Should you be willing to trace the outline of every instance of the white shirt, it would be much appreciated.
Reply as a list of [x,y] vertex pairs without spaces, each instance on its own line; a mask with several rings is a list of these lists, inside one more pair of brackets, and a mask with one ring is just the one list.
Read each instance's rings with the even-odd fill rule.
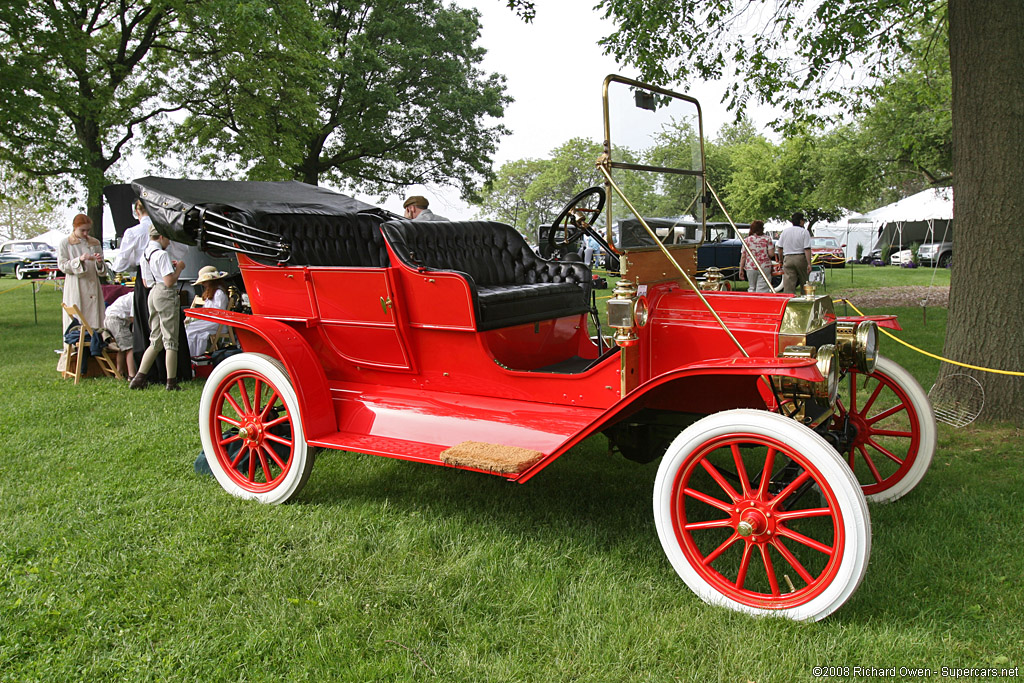
[[150,217],[146,216],[141,219],[140,223],[126,230],[121,239],[120,252],[110,265],[114,272],[124,272],[139,265],[142,255],[150,240],[148,234],[151,221]]
[[133,317],[133,306],[134,292],[129,292],[119,297],[106,308],[106,315],[117,318],[127,319]]
[[788,255],[803,254],[805,249],[811,248],[811,238],[809,232],[801,226],[795,225],[790,225],[782,231],[776,244],[777,249],[781,249],[784,256]]
[[[150,242],[149,230],[153,222],[149,216],[144,216],[137,225],[127,229],[123,235],[121,241],[120,252],[111,264],[113,272],[125,272],[141,264],[142,255]],[[172,240],[166,250],[172,260],[184,260],[187,253],[187,246]]]
[[165,250],[161,248],[157,241],[151,240],[144,253],[140,265],[144,285],[148,288],[153,287],[158,281],[162,282],[163,277],[174,273],[170,257]]

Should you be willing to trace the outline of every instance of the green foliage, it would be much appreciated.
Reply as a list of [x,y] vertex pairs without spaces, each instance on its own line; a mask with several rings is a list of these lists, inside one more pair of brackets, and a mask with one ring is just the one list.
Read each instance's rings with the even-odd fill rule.
[[603,184],[603,177],[596,167],[596,162],[603,150],[600,144],[584,138],[573,138],[550,152],[550,158],[541,160],[527,159],[510,162],[502,165],[493,181],[485,185],[478,202],[481,214],[511,224],[532,242],[537,241],[537,227],[552,224],[558,213],[573,196],[587,188]]
[[399,186],[420,183],[449,183],[459,186],[467,198],[490,172],[490,159],[505,128],[492,122],[502,117],[507,98],[503,77],[478,69],[485,51],[475,44],[480,35],[479,13],[433,0],[387,0],[370,4],[348,0],[301,0],[236,2],[212,2],[194,21],[196,28],[207,27],[199,46],[203,55],[187,66],[188,73],[169,96],[191,112],[182,125],[169,131],[166,127],[150,128],[149,143],[156,152],[177,152],[186,173],[195,167],[256,180],[294,179],[314,184],[327,180],[352,190],[386,195]]
[[167,90],[166,74],[184,38],[177,28],[178,14],[191,12],[200,0],[127,0],[123,2],[56,0],[19,0],[0,4],[0,95],[4,103],[4,116],[0,118],[0,159],[19,172],[49,181],[60,190],[70,191],[76,182],[87,189],[89,212],[99,231],[101,190],[110,178],[111,169],[130,150],[141,124],[168,110],[162,98]]
[[[888,75],[897,71],[917,32],[945,30],[945,0],[918,0],[878,3],[874,0],[810,3],[794,0],[780,1],[772,12],[762,11],[761,4],[734,0],[673,0],[667,3],[650,0],[600,0],[597,7],[617,23],[616,31],[601,41],[607,52],[623,63],[638,68],[643,79],[659,84],[694,79],[710,80],[730,79],[727,97],[730,107],[741,109],[751,100],[777,106],[807,122],[821,120],[827,110],[841,104],[850,106]],[[855,64],[868,85],[855,91],[842,89]]]
[[10,169],[8,165],[0,162],[0,241],[11,239],[25,239],[33,237],[56,227],[60,218],[55,208],[51,197],[44,185]]

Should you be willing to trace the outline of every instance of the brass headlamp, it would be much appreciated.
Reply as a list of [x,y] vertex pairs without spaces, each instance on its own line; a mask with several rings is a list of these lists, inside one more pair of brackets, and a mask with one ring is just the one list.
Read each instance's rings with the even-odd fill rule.
[[781,355],[788,358],[806,358],[815,360],[817,369],[824,378],[824,382],[814,382],[809,380],[789,377],[778,377],[781,394],[791,398],[810,399],[823,408],[833,406],[838,396],[839,378],[839,360],[836,345],[825,344],[817,348],[811,346],[795,345],[787,347]]
[[864,374],[870,374],[874,371],[877,358],[878,340],[878,329],[876,321],[866,320],[864,321],[838,321],[836,331],[837,343],[841,368],[846,369],[856,367],[858,371]]

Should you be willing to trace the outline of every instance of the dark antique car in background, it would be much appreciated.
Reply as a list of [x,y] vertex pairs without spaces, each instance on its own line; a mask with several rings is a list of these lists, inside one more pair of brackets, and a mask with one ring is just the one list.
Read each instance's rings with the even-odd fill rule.
[[25,240],[16,240],[6,242],[0,246],[0,276],[12,274],[18,279],[45,277],[51,274],[58,273],[56,250],[51,246],[44,242]]
[[[160,232],[214,254],[235,253],[253,313],[189,308],[187,315],[232,326],[244,351],[218,364],[206,382],[198,415],[203,450],[218,482],[230,495],[283,504],[299,493],[314,467],[314,449],[361,452],[527,482],[582,441],[603,433],[611,448],[642,464],[661,459],[654,477],[653,510],[659,540],[674,571],[705,601],[745,612],[816,621],[832,613],[853,594],[867,569],[872,542],[867,500],[889,501],[907,494],[925,476],[935,445],[935,425],[927,397],[909,373],[877,353],[877,326],[898,327],[894,318],[838,317],[828,296],[704,292],[696,284],[698,238],[665,244],[636,212],[640,233],[605,234],[607,248],[619,258],[622,276],[597,326],[590,269],[580,263],[542,260],[512,227],[491,221],[425,222],[403,220],[346,196],[299,183],[188,181],[149,177],[136,180],[134,185]],[[605,153],[598,163],[608,182],[574,196],[552,224],[564,233],[588,227],[605,208],[605,226],[614,226],[613,204],[631,206],[618,188],[646,178],[702,226],[707,198],[699,103],[692,98],[611,75],[604,81]],[[669,169],[641,167],[611,158],[613,136],[657,127],[633,119],[664,114],[698,132],[688,165]],[[659,171],[679,182],[655,185]],[[605,201],[612,191],[622,202]]]

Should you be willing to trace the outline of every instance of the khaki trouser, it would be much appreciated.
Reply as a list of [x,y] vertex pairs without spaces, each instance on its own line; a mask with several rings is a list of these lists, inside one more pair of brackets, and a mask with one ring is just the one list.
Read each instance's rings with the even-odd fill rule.
[[179,311],[179,298],[175,290],[166,286],[163,282],[157,282],[152,288],[149,294],[148,300],[150,323],[150,344],[158,352],[165,348],[172,351],[178,351]]
[[797,293],[808,280],[808,267],[806,255],[802,252],[798,254],[788,254],[784,256],[783,263],[783,292],[792,294]]

